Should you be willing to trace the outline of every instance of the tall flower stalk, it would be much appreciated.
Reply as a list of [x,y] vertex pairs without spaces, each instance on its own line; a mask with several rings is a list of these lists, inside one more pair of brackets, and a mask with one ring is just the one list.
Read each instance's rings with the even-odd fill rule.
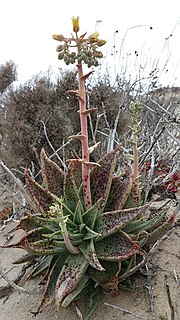
[[[95,111],[91,109],[87,110],[86,102],[86,98],[85,81],[93,71],[91,71],[87,74],[83,75],[83,63],[87,64],[89,67],[98,65],[98,58],[102,58],[103,56],[102,52],[97,50],[98,48],[106,43],[106,41],[99,39],[99,34],[95,33],[86,38],[86,33],[80,36],[78,33],[80,29],[79,26],[79,17],[72,17],[73,30],[74,34],[76,34],[69,38],[66,38],[62,35],[54,35],[53,37],[54,39],[65,43],[57,47],[57,51],[59,52],[58,58],[64,60],[67,65],[70,63],[76,63],[78,74],[79,86],[78,90],[69,90],[66,92],[75,94],[79,100],[79,110],[81,130],[81,134],[73,137],[81,140],[82,152],[82,159],[75,160],[82,163],[82,179],[84,195],[84,199],[86,208],[91,208],[92,204],[91,196],[90,183],[90,169],[97,164],[91,163],[90,160],[88,138],[87,116],[89,112]],[[77,52],[71,51],[75,46]],[[72,162],[75,162],[74,158]]]

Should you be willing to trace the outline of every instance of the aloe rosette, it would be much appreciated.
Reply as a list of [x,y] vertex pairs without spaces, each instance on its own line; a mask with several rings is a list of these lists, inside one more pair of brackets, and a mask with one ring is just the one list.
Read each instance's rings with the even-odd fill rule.
[[[99,161],[97,166],[90,170],[90,179],[92,202],[92,207],[88,209],[85,208],[81,178],[81,167],[78,162],[71,161],[67,171],[63,172],[57,164],[48,158],[44,150],[41,151],[41,160],[43,187],[34,181],[26,170],[26,184],[33,201],[36,205],[37,210],[22,218],[17,228],[23,229],[26,233],[17,243],[11,244],[5,247],[23,248],[29,255],[15,262],[20,263],[33,258],[41,257],[38,261],[36,266],[32,272],[32,277],[43,272],[46,283],[45,292],[38,311],[42,311],[44,307],[55,301],[61,306],[66,307],[73,301],[88,293],[88,299],[90,303],[83,318],[88,319],[95,307],[99,296],[100,289],[118,290],[121,277],[137,264],[137,260],[142,259],[149,247],[172,226],[175,216],[165,219],[165,213],[149,216],[146,209],[149,205],[139,205],[133,197],[133,170],[130,164],[126,162],[120,175],[115,174],[120,151],[120,145],[115,150],[103,156]],[[133,203],[137,206],[127,208],[128,203]],[[90,292],[93,299],[89,299]]]

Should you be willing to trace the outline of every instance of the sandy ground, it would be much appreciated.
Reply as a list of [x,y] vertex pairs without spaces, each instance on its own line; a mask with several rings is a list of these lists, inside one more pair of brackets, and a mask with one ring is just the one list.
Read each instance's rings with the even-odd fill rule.
[[[99,304],[94,314],[91,319],[94,320],[100,319],[107,320],[129,320],[136,319],[149,320],[153,319],[160,320],[180,320],[180,236],[179,217],[178,220],[173,228],[171,233],[168,237],[162,244],[149,265],[147,272],[148,276],[139,274],[134,277],[134,283],[136,290],[132,292],[121,290],[116,294],[112,295],[102,294]],[[57,309],[56,306],[51,306],[45,309],[43,313],[38,315],[34,318],[33,312],[37,310],[42,293],[35,293],[41,289],[37,284],[41,281],[37,279],[34,281],[20,282],[20,286],[34,291],[35,295],[30,295],[15,291],[7,298],[0,299],[0,320],[29,320],[33,319],[40,320],[53,320],[57,319],[62,320],[73,320],[80,319],[77,313],[75,304],[65,309]],[[0,269],[9,276],[8,278],[14,280],[22,266],[16,266],[11,263],[25,252],[21,249],[0,249]],[[10,221],[0,232],[0,244],[5,244],[11,235],[11,242],[15,242],[21,235],[21,230],[14,232],[11,231],[17,223]],[[0,276],[0,288],[8,283]],[[84,309],[84,303],[82,301],[77,303],[80,310]],[[160,315],[165,317],[159,318]]]

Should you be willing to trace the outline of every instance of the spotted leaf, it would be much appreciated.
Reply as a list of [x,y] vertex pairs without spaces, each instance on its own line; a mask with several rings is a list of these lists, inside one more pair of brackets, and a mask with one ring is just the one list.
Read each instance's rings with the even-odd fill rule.
[[55,301],[55,289],[57,281],[63,267],[65,260],[67,259],[68,253],[64,254],[61,254],[52,267],[48,277],[46,287],[41,303],[39,307],[38,312],[41,312],[45,307],[49,305]]
[[55,290],[56,294],[56,300],[58,304],[61,304],[63,298],[73,290],[85,274],[89,264],[83,254],[75,254],[77,255],[70,254],[66,260],[64,264],[60,274],[57,281]]
[[120,144],[115,150],[107,154],[101,158],[98,162],[99,166],[94,167],[91,171],[90,178],[91,191],[92,201],[93,205],[95,203],[101,198],[103,199],[102,208],[104,208],[106,204],[111,186],[112,181],[114,172],[116,166],[117,160],[120,150]]
[[63,194],[64,174],[64,173],[60,167],[54,162],[48,158],[45,152],[44,148],[42,148],[40,156],[41,162],[42,176],[45,188],[60,198]]
[[37,205],[39,209],[43,214],[43,215],[47,215],[47,212],[54,201],[52,194],[39,185],[29,174],[28,170],[27,169],[25,176],[26,184],[32,198],[35,202]]
[[102,266],[97,256],[95,251],[93,239],[89,240],[91,241],[87,241],[79,246],[79,248],[91,266],[96,269],[100,271],[105,271],[105,270]]
[[160,226],[152,232],[150,233],[147,243],[148,245],[152,244],[165,235],[168,231],[173,225],[176,218],[176,214],[175,213],[173,214],[168,218],[166,222],[165,222]]
[[123,175],[123,179],[122,181],[122,176],[119,176],[113,177],[111,187],[109,194],[109,195],[105,209],[106,212],[111,211],[122,209],[127,200],[128,197],[130,193],[132,187],[133,177],[133,172],[132,167],[129,163],[125,163],[125,171]]
[[95,227],[95,231],[101,235],[101,239],[106,237],[112,234],[126,226],[126,225],[132,221],[137,218],[140,218],[144,213],[148,205],[146,205],[136,208],[120,210],[117,210],[113,212],[107,212],[98,217]]
[[127,234],[121,231],[120,231],[111,236],[96,243],[95,246],[96,253],[99,259],[105,260],[108,261],[122,261],[127,259],[133,255],[137,253],[142,254],[144,254],[139,244],[131,239]]
[[48,234],[49,230],[46,228],[38,228],[30,231],[17,242],[13,244],[10,244],[6,246],[2,246],[5,248],[20,248],[26,250],[27,252],[32,253],[38,255],[43,255],[48,254],[46,255],[53,254],[58,254],[64,252],[68,251],[67,250],[66,246],[63,241],[59,241],[50,239],[46,239],[41,235],[44,234]]

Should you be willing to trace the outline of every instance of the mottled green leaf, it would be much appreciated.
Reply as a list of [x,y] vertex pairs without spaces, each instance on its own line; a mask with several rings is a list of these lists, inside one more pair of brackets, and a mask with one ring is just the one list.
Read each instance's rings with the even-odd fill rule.
[[144,254],[139,244],[131,239],[128,235],[121,231],[120,231],[115,234],[103,240],[96,243],[95,242],[95,247],[96,253],[99,259],[105,260],[108,261],[121,261],[127,259],[136,253],[143,254]]
[[127,200],[128,197],[130,193],[132,187],[133,177],[133,171],[132,167],[129,163],[125,163],[125,171],[123,174],[123,181],[122,179],[122,175],[120,176],[113,177],[111,187],[109,194],[109,195],[105,209],[105,212],[109,211],[113,211],[117,210],[122,209]]
[[148,206],[149,205],[145,205],[137,208],[126,209],[122,210],[117,210],[113,212],[107,212],[98,217],[95,227],[94,231],[100,234],[101,234],[101,238],[104,238],[114,233],[118,230],[123,228],[124,227],[131,221],[142,216]]
[[42,272],[43,272],[48,268],[50,264],[52,259],[53,259],[53,256],[45,256],[42,260],[31,272],[31,277],[36,277],[38,275],[42,274]]
[[74,290],[69,293],[65,298],[62,303],[62,307],[67,307],[70,303],[76,299],[76,298],[81,292],[84,288],[84,286],[85,288],[88,282],[89,284],[89,277],[86,275],[84,275],[77,285],[74,289]]
[[88,301],[87,305],[86,310],[83,316],[83,320],[86,320],[90,319],[90,318],[92,314],[95,310],[97,306],[97,304],[99,300],[100,292],[100,288],[98,287],[92,287],[90,291],[88,297]]
[[173,214],[168,218],[166,222],[165,222],[151,233],[150,233],[147,243],[148,245],[152,244],[165,235],[168,231],[173,225],[176,218],[176,214],[175,213]]
[[[65,202],[69,209],[73,212],[75,212],[76,207],[79,200],[80,200],[79,197],[78,189],[77,189],[76,185],[71,169],[72,164],[71,163],[68,169],[68,170],[65,175],[64,188],[64,194]],[[65,212],[66,215],[66,209],[65,206],[63,211]],[[67,212],[68,215],[70,213],[68,212]]]
[[102,271],[104,271],[104,269],[99,261],[99,260],[97,256],[95,251],[93,239],[89,240],[91,241],[87,241],[78,246],[80,247],[79,248],[91,266],[96,269]]
[[63,194],[64,174],[64,173],[60,167],[54,162],[48,158],[45,152],[44,148],[42,148],[40,156],[41,162],[41,164],[42,176],[45,188],[58,197],[62,196]]
[[83,224],[83,220],[82,215],[83,217],[84,210],[82,206],[80,199],[77,203],[74,214],[73,218],[73,222],[76,224]]
[[64,297],[68,295],[76,286],[84,275],[85,274],[88,267],[88,263],[83,254],[75,254],[77,255],[70,254],[66,260],[59,276],[56,285],[56,290],[55,288],[56,294],[56,300],[59,305],[62,301]]
[[27,253],[25,254],[21,257],[17,259],[14,261],[13,260],[13,264],[19,264],[35,260],[36,258],[37,260],[37,255],[35,255],[31,253]]
[[56,261],[54,265],[51,269],[46,286],[45,292],[38,310],[38,312],[41,312],[45,307],[49,305],[55,301],[55,289],[57,280],[62,269],[65,261],[67,258],[68,254],[62,254]]
[[101,261],[101,263],[105,270],[104,272],[100,271],[97,270],[91,267],[88,268],[88,273],[91,278],[97,283],[104,288],[111,289],[117,289],[118,285],[118,276],[121,269],[121,262],[119,261],[120,262]]
[[130,193],[128,197],[124,206],[124,208],[132,208],[140,206],[142,204],[141,201],[139,187],[138,182],[134,180],[132,186]]
[[83,214],[83,220],[86,225],[87,226],[91,229],[93,229],[96,221],[98,215],[99,216],[102,212],[101,205],[102,203],[102,199],[99,199],[96,203]]
[[28,170],[26,170],[25,178],[26,182],[27,188],[33,200],[34,200],[38,207],[41,212],[46,216],[48,215],[47,212],[54,201],[52,194],[39,185],[29,174]]
[[102,157],[98,162],[99,166],[94,167],[91,171],[90,176],[90,183],[91,189],[92,203],[94,204],[101,198],[103,199],[102,208],[104,208],[106,204],[111,186],[112,180],[118,157],[120,149],[120,145],[118,145],[116,149]]
[[48,232],[46,228],[37,228],[39,229],[32,230],[30,231],[17,242],[13,244],[10,244],[3,247],[10,248],[12,247],[17,248],[21,248],[27,251],[28,252],[33,253],[37,255],[52,254],[58,254],[64,252],[68,251],[67,250],[66,246],[63,241],[59,241],[50,239],[46,239],[41,235]]
[[162,213],[149,220],[144,220],[146,221],[140,220],[130,222],[127,226],[126,225],[123,229],[124,232],[129,233],[137,234],[142,231],[147,231],[151,229],[154,229],[164,217],[165,213]]

